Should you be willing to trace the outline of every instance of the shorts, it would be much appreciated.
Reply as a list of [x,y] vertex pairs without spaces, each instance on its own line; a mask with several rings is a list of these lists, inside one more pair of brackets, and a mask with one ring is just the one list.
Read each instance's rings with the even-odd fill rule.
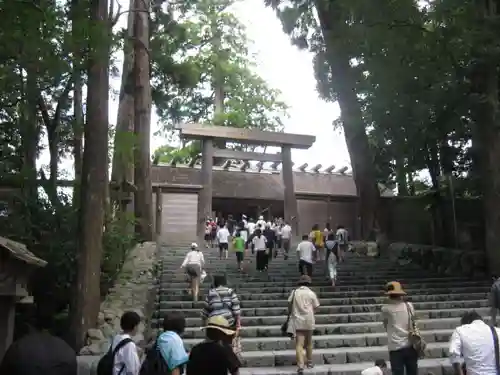
[[217,233],[216,231],[212,231],[210,235],[210,239],[213,240],[217,239],[216,238]]
[[211,234],[209,233],[205,233],[204,238],[205,241],[209,241],[211,238]]
[[238,251],[234,254],[236,254],[236,257],[238,262],[242,262],[244,259],[244,253],[240,251]]
[[197,264],[188,264],[185,268],[185,270],[188,276],[192,278],[196,278],[200,276],[201,274],[201,266]]
[[219,243],[219,249],[220,251],[227,250],[228,250],[228,243]]

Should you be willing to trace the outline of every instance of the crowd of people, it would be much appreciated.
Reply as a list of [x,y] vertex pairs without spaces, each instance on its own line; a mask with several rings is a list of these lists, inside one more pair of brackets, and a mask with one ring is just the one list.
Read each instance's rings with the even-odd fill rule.
[[[134,338],[142,319],[135,311],[124,312],[120,322],[121,332],[112,338],[109,350],[101,359],[97,367],[97,375],[206,375],[237,375],[242,365],[241,324],[242,311],[239,297],[224,275],[211,276],[212,282],[200,310],[201,324],[206,338],[187,352],[182,337],[186,324],[185,316],[179,312],[170,312],[163,318],[162,331],[149,346],[141,359]],[[349,242],[348,232],[340,225],[333,231],[327,223],[323,231],[316,224],[297,246],[299,277],[298,284],[288,297],[288,313],[281,331],[295,341],[297,373],[302,375],[306,368],[313,368],[313,334],[315,327],[315,314],[321,303],[312,287],[312,270],[316,263],[324,262],[333,286],[336,280],[336,264],[344,261]],[[500,307],[500,278],[495,278],[490,294],[492,320],[488,325],[476,311],[469,311],[462,316],[459,326],[453,331],[449,343],[449,353],[454,375],[499,375],[500,371],[498,330],[495,326],[497,311]],[[415,375],[419,373],[418,360],[425,353],[426,345],[419,331],[416,311],[398,280],[385,284],[386,303],[381,308],[382,322],[387,335],[387,348],[392,375]],[[244,218],[235,228],[221,221],[215,232],[215,240],[208,238],[206,246],[214,246],[210,241],[216,241],[221,257],[226,257],[231,243],[236,255],[238,267],[242,267],[245,252],[256,254],[257,270],[263,272],[269,265],[269,260],[282,252],[288,258],[292,231],[289,224],[278,219],[266,223],[261,216],[256,223]],[[77,375],[76,353],[62,340],[42,330],[32,330],[11,345],[0,364],[0,374],[19,375]],[[181,267],[190,278],[190,289],[194,299],[198,301],[199,287],[205,264],[204,254],[194,242]],[[383,375],[388,367],[384,359],[377,359],[374,365],[362,371],[361,375]],[[269,231],[276,234],[269,240]]]
[[[227,259],[229,255],[229,250],[233,249],[236,256],[237,266],[240,271],[244,271],[245,260],[250,254],[255,255],[255,265],[258,272],[267,272],[271,260],[283,253],[284,259],[289,259],[292,235],[292,226],[281,218],[277,218],[267,221],[261,215],[256,222],[244,214],[239,221],[234,220],[230,214],[226,220],[219,218],[215,220],[210,218],[206,221],[205,238],[205,248],[219,247],[219,259]],[[312,275],[313,264],[323,264],[334,287],[337,275],[335,266],[344,260],[344,255],[349,245],[349,234],[343,225],[339,225],[335,231],[331,229],[330,223],[326,223],[324,230],[320,230],[317,224],[312,227],[310,233],[302,235],[302,240],[297,247],[300,274]]]

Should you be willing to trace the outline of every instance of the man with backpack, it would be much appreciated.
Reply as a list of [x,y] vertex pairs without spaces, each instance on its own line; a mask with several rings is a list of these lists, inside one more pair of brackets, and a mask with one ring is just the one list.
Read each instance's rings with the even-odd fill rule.
[[135,311],[128,311],[123,314],[120,321],[120,326],[123,332],[118,334],[113,338],[111,346],[109,350],[99,361],[97,369],[97,375],[138,375],[140,370],[141,365],[136,345],[132,339],[137,333],[138,327],[141,320],[140,316]]

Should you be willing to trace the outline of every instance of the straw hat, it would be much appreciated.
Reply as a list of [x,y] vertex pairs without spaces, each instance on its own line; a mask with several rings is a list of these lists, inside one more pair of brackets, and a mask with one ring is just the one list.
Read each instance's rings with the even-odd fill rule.
[[406,295],[406,293],[403,289],[400,283],[396,281],[390,281],[392,282],[388,282],[385,287],[386,291],[385,295],[396,295],[394,296],[400,295],[398,296]]
[[312,283],[312,282],[311,278],[307,275],[302,275],[299,279],[298,284],[301,285],[308,285]]
[[208,319],[207,324],[203,329],[216,329],[224,333],[225,334],[230,336],[235,334],[235,330],[232,329],[227,319],[222,316],[218,315],[214,316],[213,316]]

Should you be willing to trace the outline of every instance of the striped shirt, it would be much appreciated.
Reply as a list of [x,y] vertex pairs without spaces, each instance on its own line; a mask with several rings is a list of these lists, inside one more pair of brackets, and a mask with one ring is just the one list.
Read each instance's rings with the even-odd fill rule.
[[234,318],[240,316],[240,301],[233,289],[223,286],[218,286],[220,287],[210,289],[205,300],[205,304],[201,314],[204,319],[214,316],[221,315],[227,319],[230,325],[234,325],[236,323]]

